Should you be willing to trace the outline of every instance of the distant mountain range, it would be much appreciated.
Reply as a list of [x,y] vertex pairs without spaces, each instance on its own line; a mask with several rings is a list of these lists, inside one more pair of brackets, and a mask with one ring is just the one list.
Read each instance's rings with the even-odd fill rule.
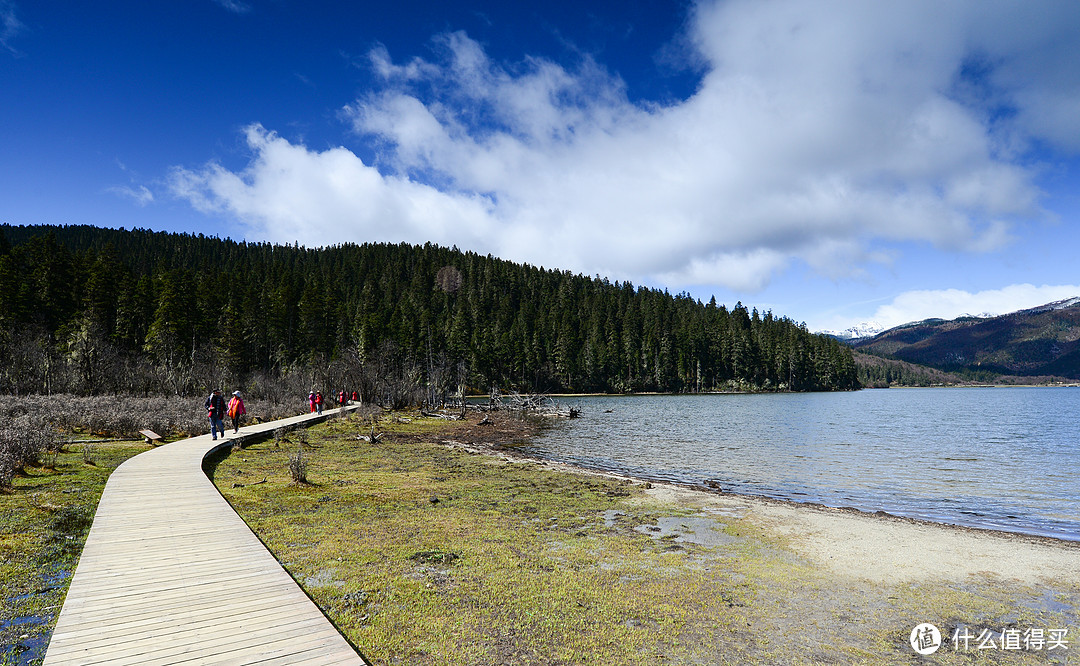
[[951,320],[933,319],[907,324],[880,332],[870,337],[848,337],[849,342],[857,351],[970,376],[1010,375],[1032,377],[1053,377],[1080,379],[1080,296],[999,316],[966,316]]
[[842,331],[822,331],[822,334],[828,335],[842,341],[852,341],[875,336],[885,331],[886,327],[875,322],[863,322]]

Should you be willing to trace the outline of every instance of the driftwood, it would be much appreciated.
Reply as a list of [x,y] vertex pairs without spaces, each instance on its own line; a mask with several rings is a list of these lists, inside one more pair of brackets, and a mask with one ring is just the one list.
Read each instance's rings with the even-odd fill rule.
[[529,413],[541,416],[572,418],[580,417],[580,410],[574,407],[563,407],[544,394],[531,394],[523,395],[515,391],[504,395],[496,389],[492,391],[489,399],[488,410],[497,411],[502,409],[524,413]]
[[463,416],[459,414],[442,411],[421,410],[421,415],[430,418],[437,418],[445,420],[462,420]]
[[358,435],[356,439],[359,441],[365,441],[374,444],[378,443],[383,437],[385,433],[375,433],[375,426],[372,422],[370,433],[370,435]]
[[[573,407],[563,407],[544,394],[521,394],[516,391],[504,394],[497,389],[492,389],[487,403],[471,403],[459,397],[451,404],[439,410],[420,409],[421,416],[449,420],[464,420],[469,411],[480,413],[506,411],[553,417],[576,418],[581,415],[580,409]],[[482,420],[480,424],[490,423],[490,420]]]

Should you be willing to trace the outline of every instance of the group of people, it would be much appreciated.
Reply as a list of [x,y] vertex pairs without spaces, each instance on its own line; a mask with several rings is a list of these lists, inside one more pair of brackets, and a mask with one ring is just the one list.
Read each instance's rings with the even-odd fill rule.
[[[240,391],[234,391],[230,400],[226,404],[221,389],[214,389],[205,402],[211,429],[212,439],[217,440],[219,431],[223,438],[225,434],[224,418],[226,414],[230,417],[235,433],[237,433],[246,410]],[[309,394],[308,399],[311,413],[322,413],[325,400],[321,391],[312,390]],[[351,402],[358,402],[360,398],[357,391],[347,392],[341,389],[336,398],[338,405],[343,407]]]
[[[321,415],[325,401],[321,390],[312,390],[309,394],[308,398],[310,413],[317,413]],[[357,391],[352,391],[351,395],[343,389],[337,395],[336,400],[339,407],[343,407],[351,402],[359,402],[359,395]]]
[[246,413],[246,409],[240,392],[235,390],[227,404],[220,389],[215,389],[206,400],[205,405],[208,412],[208,418],[210,422],[212,439],[217,440],[219,431],[224,439],[225,433],[224,418],[227,413],[230,418],[236,434]]

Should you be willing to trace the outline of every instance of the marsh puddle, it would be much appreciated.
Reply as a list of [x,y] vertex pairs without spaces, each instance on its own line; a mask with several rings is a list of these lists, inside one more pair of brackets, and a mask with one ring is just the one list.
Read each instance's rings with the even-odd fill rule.
[[[21,666],[40,662],[44,657],[51,635],[51,631],[43,627],[53,620],[54,616],[49,614],[39,615],[32,614],[13,617],[0,623],[0,635],[15,642],[0,644],[0,663]],[[67,570],[55,570],[41,577],[39,587],[33,591],[7,598],[6,602],[9,608],[17,609],[21,603],[38,596],[55,592],[64,588],[67,580],[72,574]]]
[[640,525],[633,528],[637,531],[651,536],[655,539],[666,539],[678,543],[689,543],[706,546],[714,546],[727,545],[735,542],[737,538],[720,531],[723,526],[709,518],[695,517],[659,517],[656,525]]
[[[14,666],[24,666],[34,663],[39,663],[44,656],[49,641],[50,635],[28,635],[24,634],[17,643],[0,645],[0,659],[5,665],[10,663]],[[13,628],[17,632],[31,630],[35,627],[48,623],[51,618],[42,616],[20,616],[0,623],[0,633]],[[15,661],[8,661],[14,656]]]

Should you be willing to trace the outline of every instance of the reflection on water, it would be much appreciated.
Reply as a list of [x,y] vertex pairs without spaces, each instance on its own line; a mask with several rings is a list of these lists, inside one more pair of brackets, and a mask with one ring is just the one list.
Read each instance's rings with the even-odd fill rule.
[[709,481],[726,491],[891,513],[941,522],[1080,540],[1080,458],[1076,439],[1080,425],[1080,388],[958,388],[870,390],[846,393],[676,396],[585,397],[561,401],[582,408],[584,418],[559,422],[536,440],[531,450],[534,455],[652,479],[698,484]]

